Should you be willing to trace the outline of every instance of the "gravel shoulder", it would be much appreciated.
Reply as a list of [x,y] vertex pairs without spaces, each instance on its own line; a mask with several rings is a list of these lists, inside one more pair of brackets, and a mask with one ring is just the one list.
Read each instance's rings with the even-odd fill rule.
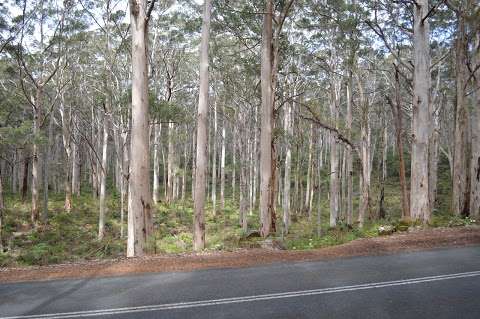
[[139,258],[124,258],[44,266],[13,268],[0,268],[0,283],[12,282],[39,281],[61,279],[107,277],[147,273],[172,272],[187,272],[201,269],[222,268],[240,268],[282,262],[330,260],[337,258],[342,258],[358,256],[381,255],[446,247],[459,247],[475,245],[480,245],[480,227],[476,226],[448,228],[435,228],[404,233],[397,233],[390,236],[359,239],[345,244],[317,249],[298,251],[259,249],[241,249],[233,251],[194,253],[178,255],[158,255]]

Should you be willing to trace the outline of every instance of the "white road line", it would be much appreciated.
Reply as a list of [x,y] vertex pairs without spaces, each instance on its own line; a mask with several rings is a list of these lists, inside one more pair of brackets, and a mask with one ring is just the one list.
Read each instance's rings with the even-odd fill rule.
[[131,307],[97,310],[71,312],[47,314],[35,315],[25,315],[9,317],[0,317],[0,319],[34,319],[32,318],[47,319],[82,318],[87,317],[107,315],[113,315],[144,312],[168,310],[201,307],[218,305],[259,301],[299,297],[344,292],[407,285],[431,282],[463,278],[480,276],[480,271],[468,272],[426,277],[408,279],[355,285],[289,292],[257,295],[218,299],[175,303],[145,306]]

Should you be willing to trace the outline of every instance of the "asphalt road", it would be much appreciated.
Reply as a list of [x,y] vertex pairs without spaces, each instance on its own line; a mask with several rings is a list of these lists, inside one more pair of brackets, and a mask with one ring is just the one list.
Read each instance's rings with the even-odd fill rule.
[[383,256],[359,257],[322,262],[284,263],[252,268],[206,270],[184,273],[145,274],[136,276],[74,280],[59,280],[43,282],[0,284],[0,318],[166,318],[170,319],[183,318],[367,318],[480,318],[480,246],[464,248],[443,249]]

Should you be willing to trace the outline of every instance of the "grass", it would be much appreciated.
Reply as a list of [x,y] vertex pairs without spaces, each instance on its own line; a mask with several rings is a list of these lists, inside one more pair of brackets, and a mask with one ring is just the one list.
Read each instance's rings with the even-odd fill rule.
[[[9,249],[6,253],[0,253],[0,267],[23,265],[42,265],[93,259],[112,258],[124,255],[126,247],[126,238],[120,238],[120,212],[118,195],[114,193],[107,200],[106,236],[103,241],[97,241],[98,201],[91,194],[87,193],[74,199],[72,213],[66,213],[63,208],[63,194],[51,194],[49,201],[49,223],[33,229],[29,226],[30,202],[23,203],[17,195],[6,194],[6,206],[4,232],[4,241]],[[381,225],[391,225],[399,230],[404,230],[409,226],[399,223],[401,212],[400,194],[397,177],[391,176],[385,186],[385,196],[386,218],[382,220],[368,219],[362,229],[349,227],[341,221],[336,229],[328,228],[328,199],[325,191],[321,202],[322,220],[322,236],[317,236],[316,219],[316,206],[311,221],[303,214],[292,216],[293,221],[288,235],[283,236],[281,230],[281,209],[277,209],[277,233],[271,235],[274,240],[281,241],[286,249],[297,250],[310,249],[341,244],[360,238],[379,236],[378,230]],[[155,232],[149,247],[150,252],[155,254],[164,253],[178,254],[192,251],[193,243],[192,225],[193,221],[193,203],[189,200],[169,204],[161,203],[154,206],[154,218]],[[217,215],[213,211],[211,201],[206,204],[206,250],[231,250],[241,247],[260,247],[259,238],[246,239],[244,234],[238,223],[238,203],[227,200],[223,212],[217,207]],[[448,166],[446,171],[441,165],[439,170],[438,209],[434,211],[431,226],[465,226],[476,222],[467,218],[453,217],[448,208],[450,189]],[[374,175],[371,198],[372,204],[371,211],[375,212],[379,189]],[[259,225],[258,211],[254,210],[248,217],[249,229],[258,229]],[[354,201],[354,210],[359,206],[357,197]]]

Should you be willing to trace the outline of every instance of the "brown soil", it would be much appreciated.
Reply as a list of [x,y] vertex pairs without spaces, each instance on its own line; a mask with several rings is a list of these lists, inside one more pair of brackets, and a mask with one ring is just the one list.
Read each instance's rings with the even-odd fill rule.
[[188,271],[211,268],[223,268],[246,267],[289,261],[304,261],[327,260],[336,258],[369,255],[379,255],[444,247],[454,247],[480,244],[480,227],[476,226],[469,227],[449,228],[441,228],[421,230],[405,233],[399,233],[386,237],[380,237],[355,240],[346,244],[318,249],[301,251],[293,251],[258,249],[242,249],[231,252],[207,252],[203,253],[178,255],[161,255],[127,259],[128,258],[46,266],[13,268],[0,268],[0,282],[13,282],[70,278],[103,277],[156,272]]

